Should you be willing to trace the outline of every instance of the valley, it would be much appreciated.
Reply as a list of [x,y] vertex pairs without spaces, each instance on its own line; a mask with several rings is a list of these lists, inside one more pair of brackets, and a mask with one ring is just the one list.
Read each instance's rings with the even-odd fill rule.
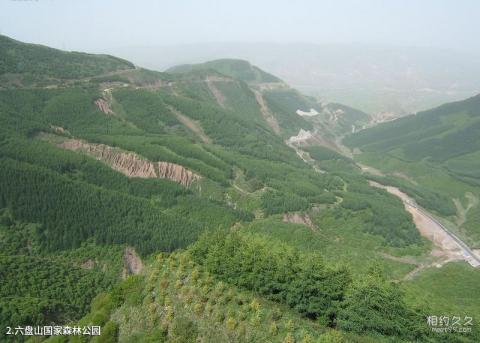
[[[389,186],[384,186],[371,180],[370,185],[385,189],[390,193],[399,197],[404,204],[407,211],[411,213],[416,226],[420,233],[434,244],[440,251],[431,251],[434,255],[446,258],[446,262],[458,260],[466,260],[472,267],[476,267],[480,266],[480,258],[462,241],[434,218],[433,216],[423,209],[419,208],[412,199],[395,187]],[[441,264],[437,264],[436,267],[441,267]]]
[[[476,305],[480,273],[464,261],[475,262],[476,234],[478,194],[474,169],[476,152],[473,145],[463,144],[461,154],[448,149],[450,140],[470,132],[466,124],[475,121],[476,100],[459,112],[459,122],[447,118],[431,130],[433,142],[419,140],[420,150],[412,146],[415,131],[394,137],[387,126],[404,125],[408,129],[420,124],[407,124],[408,117],[368,128],[374,119],[368,114],[341,104],[322,102],[304,95],[276,77],[243,60],[223,59],[195,65],[182,65],[163,72],[148,70],[112,56],[74,53],[23,43],[0,35],[0,68],[0,218],[1,280],[9,280],[0,287],[0,323],[5,326],[19,324],[102,325],[103,335],[91,342],[256,342],[269,340],[273,342],[448,342],[448,338],[432,334],[425,319],[429,314],[443,311],[480,316]],[[434,295],[445,302],[432,301],[429,286],[436,279],[447,280],[434,287]],[[472,334],[459,336],[462,342],[475,342],[480,334],[476,329]],[[463,299],[474,299],[463,307],[454,290],[460,284]],[[414,168],[402,167],[402,161],[391,156],[413,159]],[[22,70],[12,56],[31,66]],[[58,342],[57,337],[42,337],[39,341]],[[50,61],[62,61],[63,69],[57,69]],[[450,222],[458,225],[445,235]],[[436,189],[445,180],[456,180]],[[445,161],[440,153],[450,153]]]

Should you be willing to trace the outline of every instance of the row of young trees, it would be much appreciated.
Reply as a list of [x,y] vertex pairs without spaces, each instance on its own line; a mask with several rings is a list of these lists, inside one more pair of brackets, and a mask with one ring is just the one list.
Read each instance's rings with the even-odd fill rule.
[[239,233],[228,233],[222,230],[205,234],[194,244],[190,251],[195,261],[203,265],[205,269],[223,280],[240,287],[255,291],[269,299],[285,303],[299,312],[311,318],[322,318],[324,322],[332,323],[338,302],[343,300],[345,289],[351,281],[351,274],[343,267],[335,268],[327,266],[320,255],[304,256],[298,251],[284,244],[278,243],[270,243],[265,237],[257,236],[245,236]]
[[319,254],[301,252],[285,244],[273,241],[269,237],[238,232],[217,231],[213,233],[204,234],[189,250],[193,259],[218,278],[236,286],[253,291],[271,300],[286,304],[308,318],[315,319],[326,325],[363,335],[378,335],[402,341],[434,342],[438,337],[433,336],[426,325],[426,309],[410,307],[405,301],[403,293],[397,284],[387,281],[380,267],[373,265],[365,276],[353,278],[347,267],[327,265]]
[[[133,245],[144,255],[158,250],[169,251],[185,246],[194,241],[197,236],[205,227],[225,222],[231,225],[239,219],[236,213],[225,208],[223,217],[206,217],[208,222],[194,222],[175,210],[165,213],[149,200],[102,188],[68,178],[40,167],[5,158],[0,160],[0,169],[2,176],[0,183],[0,208],[10,207],[15,218],[41,224],[38,234],[43,245],[50,250],[78,247],[82,242],[91,237],[101,244],[126,243]],[[205,204],[201,210],[208,210],[210,205],[214,208],[219,205],[209,204],[208,200],[202,199]]]
[[0,278],[2,282],[0,289],[0,322],[4,328],[8,326],[14,327],[21,324],[36,325],[45,325],[49,323],[60,323],[69,321],[88,311],[89,305],[98,289],[106,289],[114,281],[103,277],[101,270],[84,270],[60,258],[31,256],[0,256]]
[[127,61],[112,56],[100,55],[94,55],[77,52],[67,52],[43,46],[23,43],[4,36],[0,36],[0,74],[9,73],[28,73],[45,77],[50,77],[66,79],[71,79],[97,75],[111,71],[122,69],[133,69],[134,65]]

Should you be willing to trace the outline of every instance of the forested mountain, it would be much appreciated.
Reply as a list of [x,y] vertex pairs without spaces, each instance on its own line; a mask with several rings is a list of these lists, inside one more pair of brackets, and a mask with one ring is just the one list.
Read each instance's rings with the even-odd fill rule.
[[[406,279],[409,273],[437,259],[429,255],[431,245],[420,235],[401,201],[382,189],[373,188],[353,160],[325,146],[369,120],[368,114],[337,104],[320,104],[245,61],[227,60],[173,69],[168,74],[142,69],[112,57],[63,52],[1,38],[0,51],[12,51],[0,57],[2,85],[0,95],[0,281],[0,323],[3,327],[19,325],[102,325],[103,335],[94,342],[191,342],[200,339],[207,342],[240,342],[273,341],[370,342],[437,341],[427,327],[426,314],[446,308],[417,301],[428,295],[427,290]],[[39,65],[23,75],[17,68],[19,62],[32,60]],[[473,297],[477,281],[476,274],[464,288],[464,297]],[[436,291],[440,297],[451,290],[448,283]],[[459,337],[464,342],[475,341],[476,333]],[[453,299],[448,311],[462,310]],[[458,263],[458,278],[465,277],[462,263]],[[61,60],[66,69],[60,72],[56,66]]]
[[403,118],[360,132],[350,137],[345,141],[348,145],[360,147],[363,151],[386,152],[393,152],[399,157],[409,161],[418,161],[426,158],[439,163],[454,159],[459,156],[472,153],[480,149],[480,94],[467,100],[446,104],[434,109]]
[[23,85],[40,84],[44,85],[57,83],[62,81],[90,77],[105,73],[131,69],[135,67],[129,62],[119,58],[107,55],[94,55],[77,52],[67,52],[39,45],[29,44],[23,43],[2,35],[0,35],[0,89],[17,85]]
[[296,90],[291,88],[281,80],[274,76],[264,72],[246,61],[230,59],[222,59],[195,65],[184,65],[170,68],[166,72],[177,73],[183,73],[197,70],[210,71],[215,71],[223,75],[246,82],[254,91],[258,102],[261,106],[262,112],[270,125],[278,133],[287,138],[298,133],[300,129],[309,130],[317,129],[321,131],[321,135],[333,139],[337,136],[350,132],[367,124],[371,119],[369,115],[363,112],[341,104],[319,102],[314,98],[304,96]]
[[478,228],[480,210],[477,205],[479,188],[480,148],[480,94],[463,101],[448,103],[439,107],[376,126],[356,133],[346,138],[345,143],[352,148],[359,148],[363,153],[358,155],[358,159],[390,173],[399,172],[403,173],[422,186],[416,185],[403,179],[391,179],[390,183],[401,184],[403,188],[411,193],[416,189],[425,188],[439,193],[438,201],[431,201],[430,208],[445,216],[450,216],[459,228],[459,232],[472,242],[475,247],[480,247],[480,232]]
[[277,83],[282,82],[280,79],[250,64],[248,61],[231,59],[219,59],[221,60],[210,61],[202,64],[188,65],[181,65],[167,69],[167,72],[172,73],[181,73],[190,72],[196,70],[207,70],[209,69],[214,70],[231,77],[248,83]]

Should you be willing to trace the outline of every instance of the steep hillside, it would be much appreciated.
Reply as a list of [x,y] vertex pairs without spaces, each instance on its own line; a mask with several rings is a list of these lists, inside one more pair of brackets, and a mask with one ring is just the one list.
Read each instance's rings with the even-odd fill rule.
[[345,140],[346,145],[358,147],[364,151],[387,152],[398,149],[396,156],[412,161],[428,158],[435,162],[443,162],[479,150],[480,146],[480,136],[478,132],[480,128],[480,95],[463,101],[446,104],[437,108],[400,119],[379,126],[356,134]]
[[[163,73],[141,69],[109,69],[99,73],[88,58],[79,68],[88,71],[62,80],[39,71],[50,83],[19,83],[0,92],[0,247],[4,253],[0,262],[0,278],[9,281],[0,287],[0,319],[3,326],[25,323],[33,325],[88,323],[102,325],[103,335],[91,341],[192,341],[192,334],[206,341],[263,341],[270,335],[274,341],[333,339],[340,341],[397,341],[430,338],[421,314],[430,308],[404,299],[396,284],[420,267],[445,261],[431,251],[431,244],[421,236],[401,201],[384,190],[373,188],[352,160],[318,144],[334,144],[339,135],[352,130],[351,125],[367,118],[360,112],[338,105],[322,105],[279,82],[273,82],[251,65],[236,76],[234,62],[221,63],[222,70],[200,67],[180,73]],[[32,52],[13,40],[19,61],[27,58]],[[388,321],[368,322],[365,318],[384,318],[388,311]],[[88,303],[101,291],[109,295],[100,295],[89,310]],[[48,68],[55,69],[55,59],[47,59]],[[255,74],[255,80],[244,75],[249,70]],[[468,289],[464,297],[473,297],[474,290]],[[440,296],[449,289],[438,289]],[[360,301],[369,298],[373,305]]]
[[[322,103],[311,97],[304,96],[297,91],[291,88],[278,78],[264,72],[258,68],[243,60],[224,59],[193,65],[186,65],[170,68],[166,72],[177,73],[184,73],[194,71],[214,71],[226,76],[245,82],[255,94],[257,101],[261,108],[261,113],[273,131],[285,138],[297,135],[300,130],[308,130],[315,134],[319,140],[329,141],[333,146],[336,136],[351,132],[366,125],[371,119],[369,115],[344,105],[332,103]],[[219,94],[223,97],[221,90],[212,89],[211,82],[209,86],[213,94]]]
[[479,186],[480,126],[480,94],[466,100],[443,105],[437,108],[400,119],[358,132],[346,138],[345,142],[349,147],[361,149],[362,153],[356,157],[362,161],[393,175],[397,172],[397,178],[389,181],[400,185],[413,196],[417,188],[416,197],[422,203],[422,188],[438,193],[437,200],[423,201],[426,206],[451,220],[453,225],[458,227],[460,233],[464,234],[476,247],[480,246],[480,232],[477,227],[479,210],[478,205]]
[[21,85],[44,84],[51,84],[55,81],[76,79],[90,77],[111,72],[115,72],[134,68],[133,64],[119,58],[107,55],[95,55],[77,52],[67,52],[39,45],[23,43],[4,36],[0,35],[0,88],[11,87],[17,87]]

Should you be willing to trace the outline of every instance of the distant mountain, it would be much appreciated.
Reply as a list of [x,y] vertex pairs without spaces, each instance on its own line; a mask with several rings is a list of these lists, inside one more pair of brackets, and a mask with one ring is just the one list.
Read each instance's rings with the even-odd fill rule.
[[[446,104],[436,108],[389,122],[357,133],[347,138],[344,143],[352,147],[358,147],[364,151],[389,153],[409,161],[418,161],[424,159],[428,159],[435,162],[442,163],[462,158],[466,155],[480,151],[480,94],[466,100]],[[472,173],[477,168],[471,168]]]
[[215,70],[223,74],[248,83],[282,82],[280,79],[252,65],[247,61],[235,59],[221,59],[219,60],[211,61],[200,64],[181,65],[167,69],[166,72],[177,73],[181,72],[182,73],[200,69],[210,69]]
[[323,103],[312,97],[305,96],[296,90],[290,87],[280,79],[243,60],[233,59],[222,59],[199,64],[178,66],[167,69],[168,73],[186,73],[194,71],[214,71],[229,77],[246,82],[254,93],[262,113],[273,130],[285,138],[298,134],[300,130],[318,131],[317,135],[321,135],[324,141],[334,141],[336,136],[344,134],[363,126],[370,122],[372,118],[366,113],[341,104],[333,103]]
[[444,50],[437,48],[320,44],[296,43],[287,44],[260,42],[258,43],[209,43],[192,45],[157,47],[134,47],[114,50],[117,55],[126,57],[138,64],[161,70],[180,63],[195,63],[222,58],[242,58],[279,77],[293,87],[305,94],[314,96],[325,102],[336,102],[349,105],[379,117],[405,115],[431,108],[446,102],[461,100],[480,92],[480,57],[478,53]]

